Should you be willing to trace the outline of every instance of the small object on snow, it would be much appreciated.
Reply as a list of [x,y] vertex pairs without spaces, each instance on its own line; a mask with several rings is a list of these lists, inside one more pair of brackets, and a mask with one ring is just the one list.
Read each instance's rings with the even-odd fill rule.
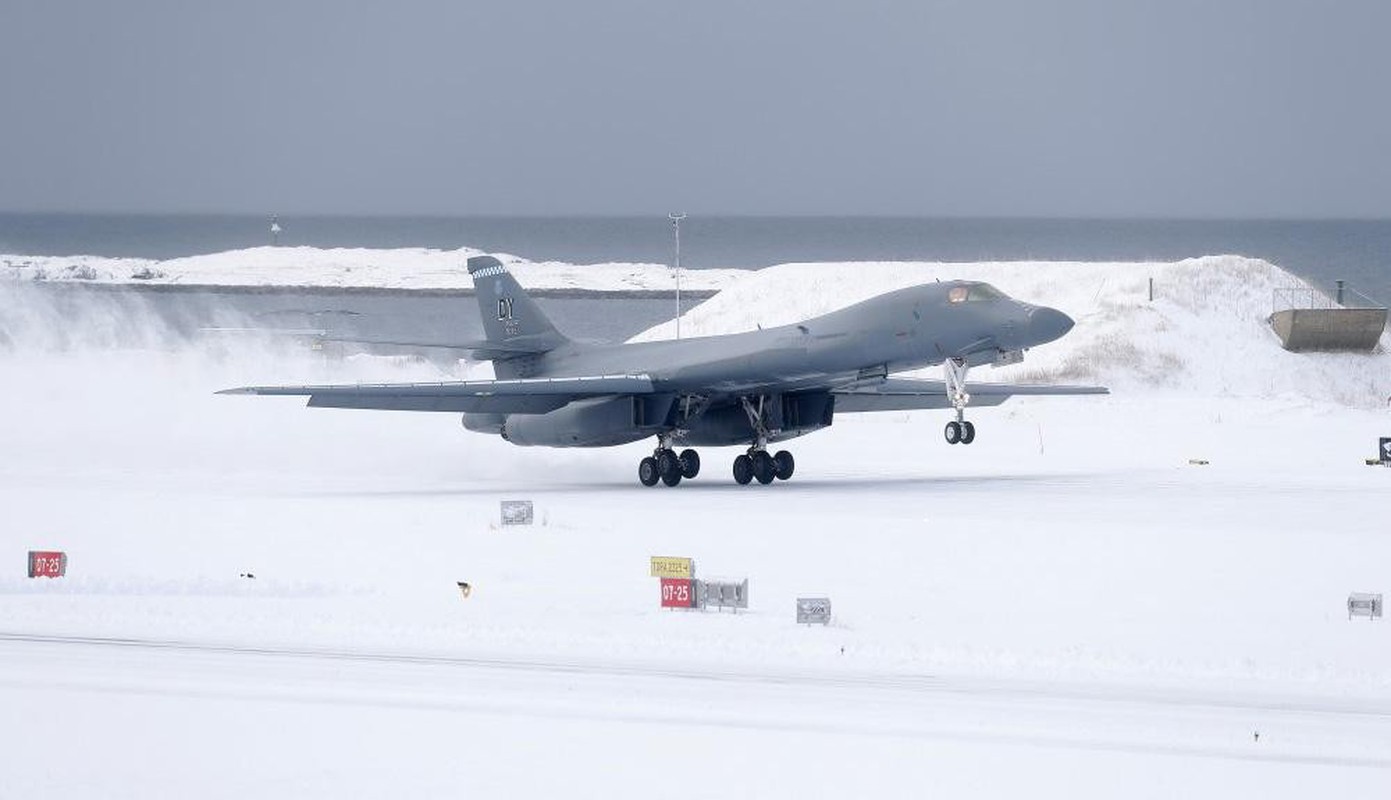
[[257,577],[253,573],[249,572],[241,573],[238,576],[244,579],[254,579]]
[[1189,459],[1188,462],[1190,465],[1201,466],[1209,465],[1211,463],[1205,459]]
[[471,594],[471,586],[468,582],[458,581],[457,584],[463,598],[468,599]]
[[500,513],[502,526],[532,525],[534,520],[534,509],[532,500],[503,500],[500,504]]
[[1254,731],[1253,734],[1253,741],[1258,742],[1260,736],[1259,731]]
[[1371,620],[1382,617],[1383,613],[1383,594],[1376,593],[1352,592],[1349,596],[1347,602],[1348,619],[1351,620],[1355,616],[1364,616]]

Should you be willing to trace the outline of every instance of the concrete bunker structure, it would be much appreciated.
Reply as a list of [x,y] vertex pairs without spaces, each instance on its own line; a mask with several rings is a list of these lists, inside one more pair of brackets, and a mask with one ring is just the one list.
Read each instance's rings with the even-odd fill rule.
[[1386,328],[1388,311],[1386,307],[1345,286],[1343,281],[1337,281],[1336,298],[1332,299],[1314,289],[1296,288],[1274,290],[1273,310],[1269,321],[1285,349],[1296,352],[1373,352]]

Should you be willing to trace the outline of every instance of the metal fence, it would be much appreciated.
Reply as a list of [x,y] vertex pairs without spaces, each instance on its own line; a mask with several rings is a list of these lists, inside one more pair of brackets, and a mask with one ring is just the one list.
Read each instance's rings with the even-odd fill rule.
[[1384,309],[1385,306],[1362,293],[1347,287],[1340,282],[1332,298],[1318,289],[1297,287],[1277,289],[1273,290],[1272,313],[1293,309],[1332,309],[1341,308]]

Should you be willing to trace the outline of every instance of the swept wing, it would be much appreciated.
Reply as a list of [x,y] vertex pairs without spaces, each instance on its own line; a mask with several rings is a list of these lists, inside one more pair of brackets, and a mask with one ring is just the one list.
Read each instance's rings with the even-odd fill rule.
[[575,400],[592,397],[654,393],[652,382],[648,375],[601,375],[575,377],[510,379],[417,383],[303,385],[295,386],[253,386],[222,390],[219,394],[241,395],[308,396],[308,406],[316,407],[393,410],[518,414],[540,414],[560,408]]
[[[873,384],[834,390],[837,412],[859,412],[938,409],[953,408],[944,380],[890,378]],[[1088,386],[990,383],[972,382],[968,386],[972,406],[995,406],[1016,395],[1093,395],[1110,393],[1105,387]]]

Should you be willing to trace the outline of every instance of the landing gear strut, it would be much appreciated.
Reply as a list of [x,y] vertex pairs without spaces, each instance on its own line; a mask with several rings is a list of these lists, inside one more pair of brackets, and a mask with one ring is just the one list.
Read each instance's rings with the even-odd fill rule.
[[759,396],[756,403],[748,397],[741,397],[740,402],[745,411],[755,435],[753,443],[747,452],[735,458],[733,465],[733,475],[737,484],[747,485],[756,480],[763,485],[771,484],[775,480],[789,480],[795,471],[795,460],[790,452],[784,450],[770,456],[766,449],[773,431],[768,428],[765,404],[766,396]]
[[971,444],[975,438],[975,426],[964,418],[964,411],[970,400],[970,396],[966,391],[966,378],[969,367],[965,359],[947,359],[944,363],[945,380],[947,396],[955,411],[956,419],[947,423],[944,432],[945,439],[950,444]]

